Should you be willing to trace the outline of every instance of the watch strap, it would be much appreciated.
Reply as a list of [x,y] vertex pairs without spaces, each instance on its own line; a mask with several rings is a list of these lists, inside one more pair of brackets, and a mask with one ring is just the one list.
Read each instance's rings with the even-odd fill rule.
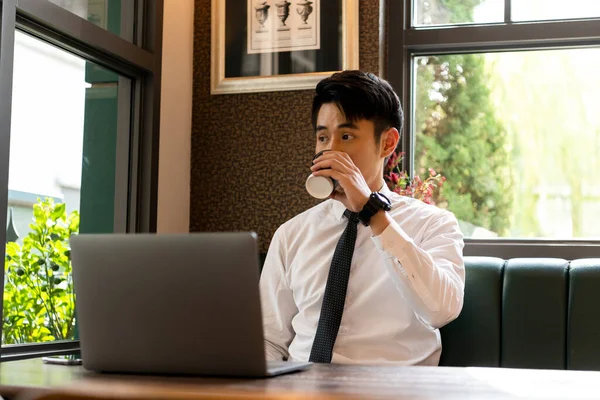
[[371,218],[381,210],[387,211],[391,211],[391,204],[388,198],[380,193],[374,191],[370,196],[367,202],[364,206],[362,210],[358,213],[358,217],[361,222],[364,226],[369,226]]

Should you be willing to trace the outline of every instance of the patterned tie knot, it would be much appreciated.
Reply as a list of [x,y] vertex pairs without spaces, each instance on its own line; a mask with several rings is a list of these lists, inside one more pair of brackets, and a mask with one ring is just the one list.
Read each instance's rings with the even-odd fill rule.
[[350,211],[351,210],[346,209],[343,215],[348,219],[349,223],[352,222],[356,224],[359,222],[358,213]]

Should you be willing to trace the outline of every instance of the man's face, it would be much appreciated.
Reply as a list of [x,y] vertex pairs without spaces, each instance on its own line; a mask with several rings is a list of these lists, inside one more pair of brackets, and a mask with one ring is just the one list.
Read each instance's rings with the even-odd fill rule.
[[367,120],[360,120],[353,123],[347,119],[334,103],[327,103],[322,105],[317,116],[316,129],[316,152],[324,150],[331,150],[347,153],[361,172],[365,180],[372,190],[378,190],[382,179],[382,160],[386,155],[382,156],[381,143],[376,143],[375,139],[374,122]]

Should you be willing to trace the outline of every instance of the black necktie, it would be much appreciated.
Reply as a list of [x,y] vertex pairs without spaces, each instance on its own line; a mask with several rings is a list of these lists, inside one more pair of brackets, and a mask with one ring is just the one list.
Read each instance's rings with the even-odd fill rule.
[[348,223],[335,249],[327,281],[318,325],[310,356],[309,361],[317,363],[330,363],[332,358],[332,352],[338,332],[343,312],[351,265],[356,240],[357,232],[358,214],[350,211],[346,210],[343,215],[348,219]]

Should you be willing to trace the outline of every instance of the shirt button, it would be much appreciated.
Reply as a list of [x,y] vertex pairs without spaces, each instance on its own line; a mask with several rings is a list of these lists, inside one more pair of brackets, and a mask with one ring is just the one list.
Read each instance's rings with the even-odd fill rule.
[[346,334],[348,330],[347,329],[345,326],[340,326],[339,333],[344,334]]

